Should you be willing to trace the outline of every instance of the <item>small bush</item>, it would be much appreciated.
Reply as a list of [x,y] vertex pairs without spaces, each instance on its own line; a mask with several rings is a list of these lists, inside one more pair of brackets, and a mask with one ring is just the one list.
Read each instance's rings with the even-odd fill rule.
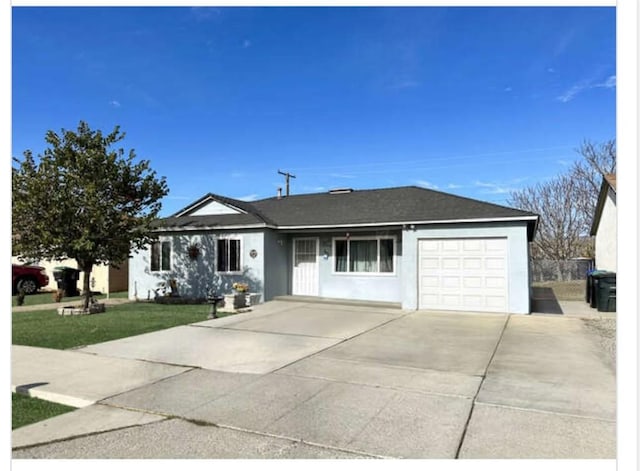
[[159,304],[184,305],[190,305],[207,304],[207,299],[205,298],[178,297],[174,296],[157,296],[154,301]]

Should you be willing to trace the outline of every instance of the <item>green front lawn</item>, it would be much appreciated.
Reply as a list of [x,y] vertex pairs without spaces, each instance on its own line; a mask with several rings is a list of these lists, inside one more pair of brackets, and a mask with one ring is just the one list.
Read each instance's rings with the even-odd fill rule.
[[[38,293],[30,295],[26,295],[24,301],[24,306],[28,306],[46,304],[54,303],[55,301],[53,292],[45,292],[43,293]],[[82,297],[64,297],[59,304],[79,302],[84,298]],[[128,291],[124,291],[122,292],[112,293],[108,294],[110,298],[128,298]],[[106,299],[106,294],[96,295],[94,299],[101,300]],[[17,306],[17,295],[12,296],[12,306]]]
[[[59,316],[56,310],[50,310],[12,313],[12,344],[60,349],[66,349],[118,339],[206,320],[210,309],[210,305],[170,305],[139,302],[108,306],[105,313],[79,316]],[[218,311],[218,316],[223,317],[230,314]]]
[[75,410],[76,408],[18,394],[12,393],[12,430],[21,427],[53,417],[59,415]]

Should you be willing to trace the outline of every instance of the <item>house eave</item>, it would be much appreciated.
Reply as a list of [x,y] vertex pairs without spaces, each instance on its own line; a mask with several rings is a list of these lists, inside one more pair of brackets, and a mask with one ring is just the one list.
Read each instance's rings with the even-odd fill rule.
[[339,228],[381,227],[397,226],[401,227],[413,225],[447,224],[470,223],[504,222],[525,221],[538,221],[538,216],[527,216],[525,217],[489,218],[456,219],[454,220],[415,220],[388,222],[362,223],[351,223],[323,225],[283,225],[274,227],[275,229],[282,230],[324,229]]
[[254,229],[269,228],[268,224],[243,224],[241,225],[218,225],[196,226],[192,225],[182,226],[178,226],[158,227],[153,230],[154,233],[179,232],[192,232],[197,231],[201,232],[205,231],[222,230],[239,230]]
[[609,192],[609,188],[613,189],[609,183],[606,178],[603,178],[596,206],[594,217],[590,231],[590,236],[594,236],[596,235],[606,200]]
[[529,236],[530,241],[533,237],[539,220],[539,216],[525,216],[523,217],[487,218],[453,219],[451,220],[415,220],[384,222],[360,223],[328,224],[284,225],[276,225],[263,223],[259,224],[215,225],[192,225],[160,227],[153,229],[156,233],[205,231],[265,229],[270,229],[282,231],[315,230],[324,230],[354,228],[397,227],[401,227],[427,225],[437,225],[466,223],[521,222],[533,223],[533,227]]
[[232,204],[227,201],[223,201],[212,194],[207,194],[199,199],[188,206],[171,215],[171,217],[178,217],[182,216],[187,215],[200,208],[212,201],[214,201],[230,208],[242,214],[246,214],[248,212]]

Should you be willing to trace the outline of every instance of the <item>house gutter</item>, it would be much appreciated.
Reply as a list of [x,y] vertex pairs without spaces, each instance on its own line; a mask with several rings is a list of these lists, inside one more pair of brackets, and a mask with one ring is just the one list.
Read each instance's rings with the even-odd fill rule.
[[425,225],[440,224],[475,223],[501,222],[534,221],[534,234],[540,217],[536,216],[528,216],[526,217],[490,218],[458,219],[450,220],[435,220],[426,221],[422,220],[373,223],[339,224],[317,225],[299,225],[281,226],[265,223],[261,224],[214,226],[183,226],[161,227],[154,229],[154,232],[204,231],[211,230],[230,230],[253,229],[265,228],[277,230],[298,230],[348,228],[385,227],[394,226]]
[[538,216],[530,216],[526,217],[500,218],[455,219],[453,220],[406,221],[375,223],[343,224],[319,225],[282,226],[273,226],[272,229],[287,230],[314,229],[348,228],[363,227],[379,227],[415,225],[445,224],[466,223],[506,222],[511,221],[535,221],[537,227]]

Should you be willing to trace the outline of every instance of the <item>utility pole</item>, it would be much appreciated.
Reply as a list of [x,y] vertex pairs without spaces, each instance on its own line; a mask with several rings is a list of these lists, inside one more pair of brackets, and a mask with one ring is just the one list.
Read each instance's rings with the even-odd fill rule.
[[293,175],[287,172],[283,172],[279,170],[278,169],[278,173],[284,176],[285,176],[286,182],[286,196],[289,196],[290,192],[290,183],[289,185],[290,178],[296,178],[295,175]]

